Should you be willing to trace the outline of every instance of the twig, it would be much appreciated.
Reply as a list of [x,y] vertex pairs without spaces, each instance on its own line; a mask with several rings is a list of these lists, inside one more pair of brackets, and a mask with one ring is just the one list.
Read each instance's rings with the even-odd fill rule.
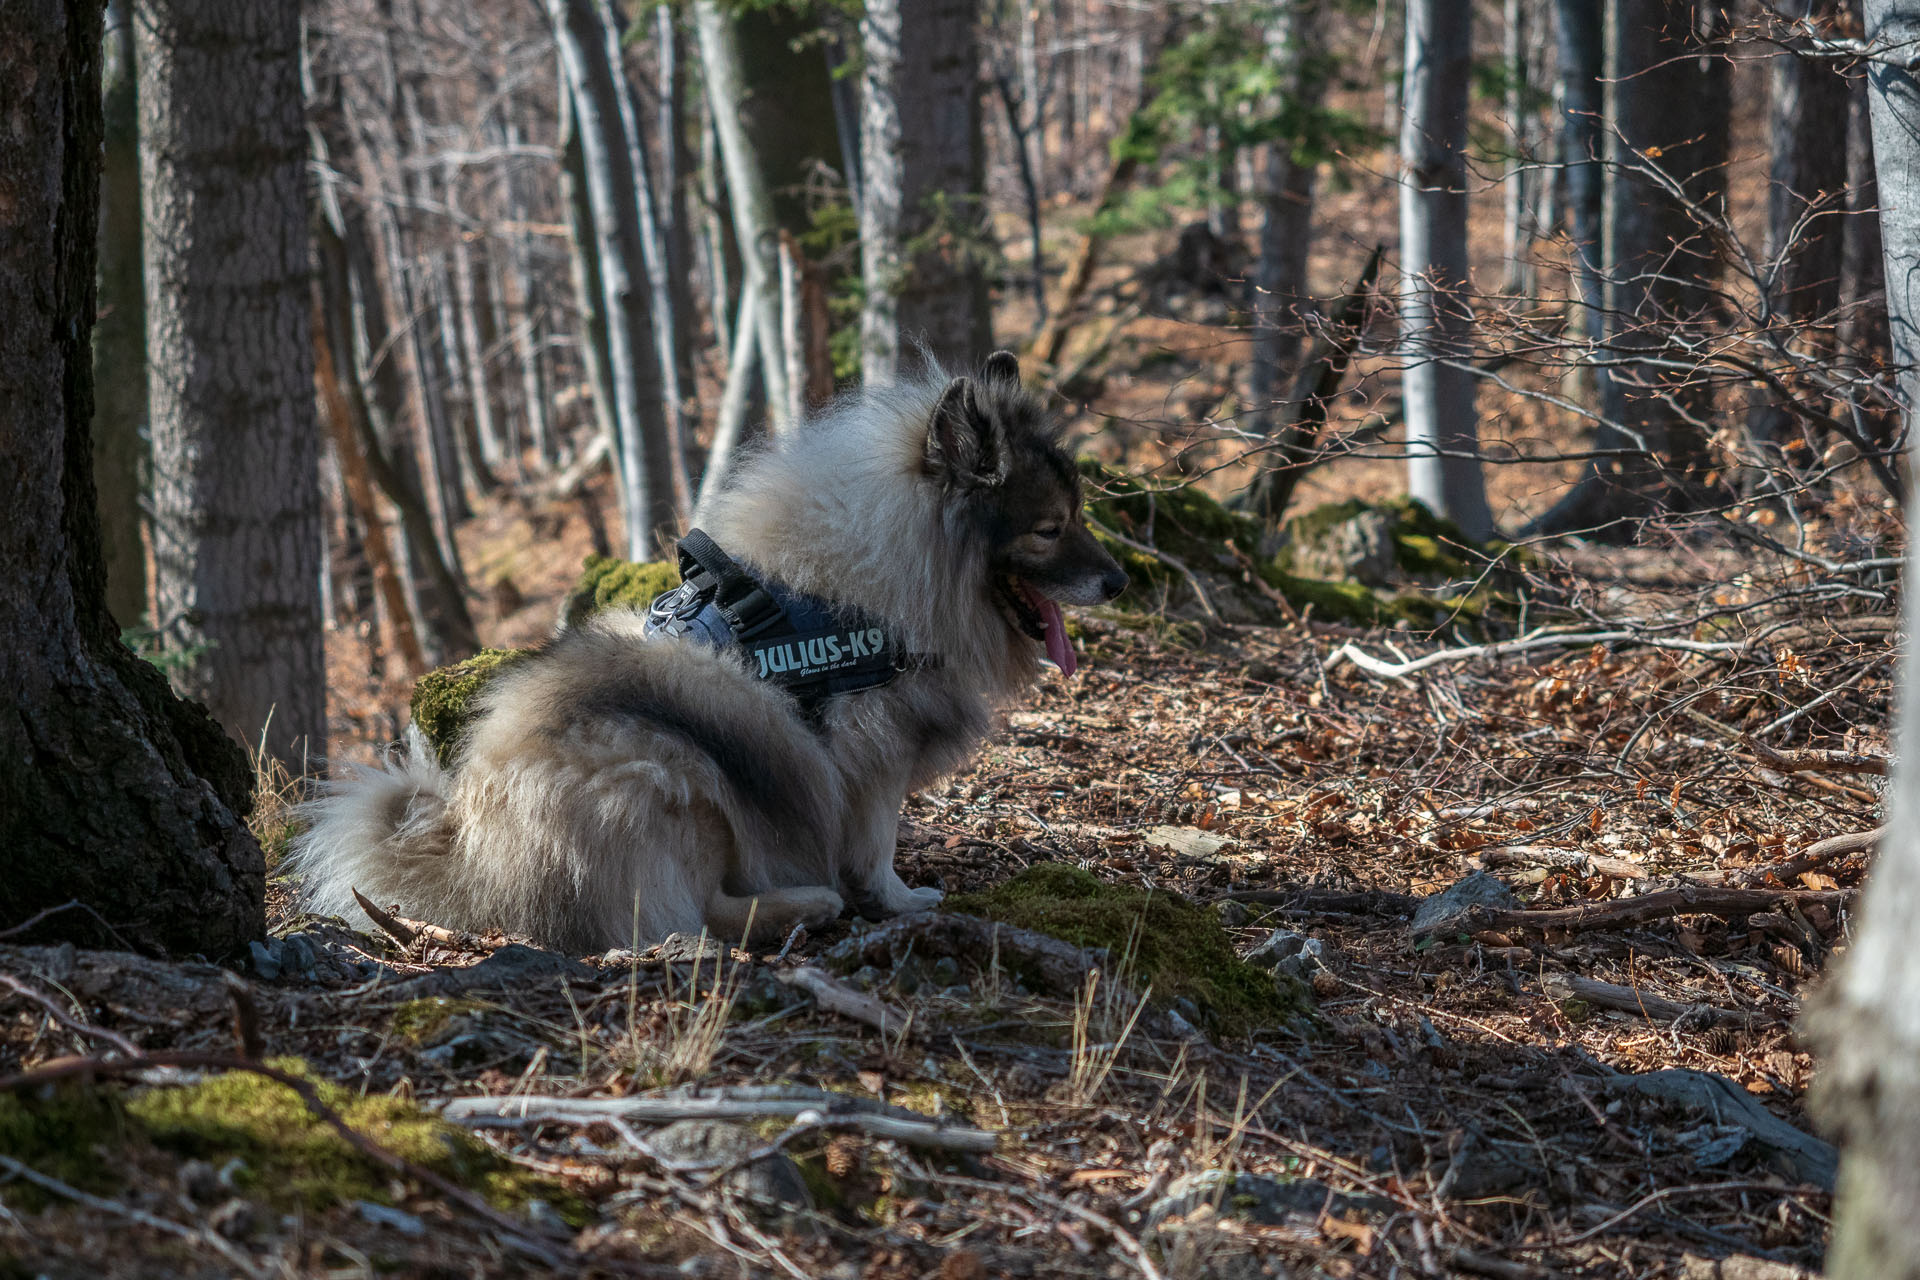
[[910,1019],[907,1013],[877,998],[852,988],[814,965],[806,965],[793,969],[775,972],[774,977],[781,983],[807,992],[821,1009],[832,1012],[873,1027],[884,1036],[896,1030],[903,1033]]
[[1871,851],[1885,834],[1886,828],[1882,826],[1868,830],[1830,837],[1810,844],[1801,855],[1788,861],[1732,873],[1708,873],[1699,878],[1717,877],[1740,887],[1760,887],[1770,880],[1786,883],[1805,873],[1854,854]]
[[247,1256],[211,1229],[190,1227],[111,1200],[89,1194],[4,1155],[0,1155],[0,1170],[79,1205],[194,1243],[203,1244],[218,1253],[246,1276],[260,1277],[266,1274]]
[[985,1154],[994,1150],[998,1139],[992,1132],[942,1122],[882,1103],[824,1090],[775,1086],[762,1089],[725,1089],[709,1095],[684,1094],[649,1097],[582,1099],[537,1096],[460,1098],[449,1101],[440,1112],[445,1119],[473,1127],[521,1127],[543,1123],[589,1124],[615,1121],[662,1125],[685,1119],[734,1119],[771,1116],[796,1117],[811,1112],[819,1114],[819,1126],[851,1128],[917,1148]]
[[1464,932],[1519,929],[1578,932],[1627,926],[1692,914],[1738,917],[1776,909],[1783,903],[1816,904],[1836,909],[1846,906],[1855,895],[1849,890],[1818,891],[1750,889],[1688,884],[1679,888],[1603,902],[1548,909],[1509,909],[1475,906],[1464,912],[1457,930]]
[[417,931],[401,923],[399,919],[378,907],[356,888],[351,890],[353,897],[369,919],[404,950],[409,950],[420,935]]
[[1745,740],[1747,745],[1763,763],[1775,769],[1790,772],[1831,772],[1886,775],[1890,768],[1890,758],[1884,755],[1824,749],[1779,750],[1759,741],[1757,735],[1748,735]]
[[1128,548],[1156,559],[1177,571],[1186,579],[1203,611],[1210,621],[1220,626],[1227,626],[1196,573],[1181,560],[1166,552],[1128,537],[1089,516],[1087,522],[1101,533]]
[[1389,662],[1373,657],[1349,642],[1329,655],[1325,665],[1331,670],[1346,661],[1374,675],[1389,678],[1402,678],[1434,666],[1545,648],[1623,642],[1659,649],[1668,649],[1699,654],[1722,654],[1748,651],[1747,642],[1704,642],[1652,637],[1628,630],[1571,633],[1535,634],[1512,640],[1442,650],[1400,663]]
[[1107,1233],[1114,1242],[1146,1280],[1163,1280],[1162,1274],[1135,1238],[1117,1223],[1090,1209],[1030,1187],[1018,1187],[950,1174],[942,1175],[942,1182],[988,1192],[1017,1194],[1039,1205],[1071,1215]]
[[81,1022],[64,1012],[54,1000],[9,974],[0,971],[0,983],[39,1006],[58,1023],[85,1038],[103,1041],[131,1056],[138,1056],[143,1051],[134,1042],[113,1031]]
[[1735,1025],[1745,1027],[1776,1024],[1782,1020],[1764,1013],[1743,1011],[1702,1004],[1688,1005],[1664,999],[1630,987],[1562,973],[1548,973],[1543,979],[1543,986],[1556,1000],[1577,999],[1595,1006],[1640,1014],[1655,1022],[1686,1022],[1702,1026]]

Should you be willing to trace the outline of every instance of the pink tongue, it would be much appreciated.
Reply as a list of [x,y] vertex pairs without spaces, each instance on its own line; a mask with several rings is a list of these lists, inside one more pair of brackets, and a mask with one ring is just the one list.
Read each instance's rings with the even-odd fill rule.
[[1071,677],[1077,669],[1077,661],[1058,606],[1051,600],[1034,592],[1034,597],[1042,616],[1046,631],[1045,644],[1048,655],[1064,676]]

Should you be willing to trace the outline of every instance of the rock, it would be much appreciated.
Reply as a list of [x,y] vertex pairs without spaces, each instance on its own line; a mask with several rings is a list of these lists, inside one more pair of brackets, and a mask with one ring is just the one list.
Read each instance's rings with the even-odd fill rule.
[[357,1200],[354,1205],[361,1217],[370,1223],[388,1227],[406,1236],[419,1237],[426,1235],[427,1229],[425,1222],[418,1216],[399,1209],[364,1200]]
[[1504,882],[1488,872],[1474,872],[1441,892],[1427,897],[1416,906],[1410,927],[1413,941],[1416,945],[1428,939],[1444,936],[1459,929],[1467,912],[1474,907],[1508,909],[1518,907],[1518,901]]
[[497,949],[473,966],[443,968],[395,986],[389,994],[402,997],[453,996],[476,990],[538,984],[557,985],[561,980],[588,983],[601,981],[600,972],[570,957],[518,943],[509,943]]
[[[691,1119],[675,1122],[649,1136],[648,1143],[655,1154],[689,1172],[726,1166],[765,1145],[764,1140],[740,1125],[718,1120]],[[774,1152],[728,1174],[724,1184],[734,1192],[754,1201],[787,1209],[812,1208],[811,1196],[796,1164],[783,1153]]]
[[1285,930],[1276,930],[1244,956],[1248,963],[1271,969],[1279,979],[1310,982],[1316,974],[1329,970],[1330,952],[1323,940]]
[[1373,508],[1363,508],[1349,518],[1311,530],[1297,522],[1290,527],[1296,537],[1289,550],[1293,571],[1303,576],[1328,580],[1353,580],[1372,587],[1388,584],[1397,565],[1394,542],[1395,522],[1389,514]]

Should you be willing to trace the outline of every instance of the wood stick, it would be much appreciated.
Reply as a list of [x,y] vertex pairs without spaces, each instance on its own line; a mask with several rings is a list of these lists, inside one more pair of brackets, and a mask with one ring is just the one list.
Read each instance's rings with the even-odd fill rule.
[[542,1123],[591,1124],[615,1120],[662,1125],[686,1119],[748,1119],[758,1117],[792,1118],[815,1112],[822,1127],[850,1128],[916,1148],[985,1154],[994,1151],[998,1138],[993,1132],[948,1123],[874,1101],[816,1089],[774,1087],[767,1089],[724,1089],[712,1094],[585,1099],[533,1096],[459,1098],[447,1103],[440,1114],[449,1121],[473,1127],[519,1128]]
[[910,1020],[907,1013],[875,997],[859,991],[835,978],[817,966],[805,965],[794,969],[774,972],[774,977],[782,983],[807,992],[820,1008],[876,1028],[884,1036],[893,1031],[904,1032]]
[[1775,769],[1790,772],[1832,772],[1886,775],[1890,767],[1890,757],[1884,755],[1825,749],[1778,750],[1749,735],[1745,739],[1746,744],[1762,762]]
[[1595,1006],[1640,1014],[1652,1021],[1669,1023],[1686,1020],[1704,1027],[1731,1025],[1746,1027],[1777,1024],[1781,1020],[1766,1013],[1743,1011],[1702,1004],[1690,1005],[1671,1001],[1631,987],[1562,973],[1549,973],[1542,980],[1547,992],[1557,1000],[1578,999]]
[[1821,891],[1751,889],[1685,884],[1678,888],[1634,897],[1560,908],[1538,909],[1507,909],[1476,906],[1465,911],[1457,931],[1471,933],[1483,930],[1506,931],[1519,928],[1579,932],[1628,926],[1693,914],[1739,917],[1778,909],[1783,903],[1816,904],[1837,910],[1849,904],[1855,894],[1850,890]]

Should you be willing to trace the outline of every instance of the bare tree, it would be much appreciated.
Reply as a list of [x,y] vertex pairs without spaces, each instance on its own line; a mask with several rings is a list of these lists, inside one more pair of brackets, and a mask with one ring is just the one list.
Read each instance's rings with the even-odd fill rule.
[[245,743],[260,743],[295,770],[326,751],[325,665],[319,584],[322,548],[312,356],[305,132],[302,115],[299,15],[292,7],[227,0],[140,0],[136,7],[154,471],[155,621],[181,664],[175,679]]
[[1404,348],[1408,363],[1403,376],[1408,441],[1410,493],[1433,510],[1455,521],[1470,538],[1485,539],[1493,529],[1479,464],[1475,379],[1464,363],[1470,358],[1473,315],[1467,288],[1467,203],[1465,155],[1471,59],[1471,6],[1442,0],[1411,0],[1407,6],[1406,83],[1401,139],[1404,174],[1400,197]]
[[91,943],[225,955],[264,933],[264,860],[240,816],[251,804],[246,760],[200,707],[174,698],[159,673],[125,648],[104,602],[103,562],[88,459],[92,395],[89,343],[95,306],[94,253],[101,140],[100,73],[101,7],[39,0],[10,8],[0,49],[0,118],[35,121],[35,128],[0,130],[0,204],[9,210],[9,231],[0,244],[0,412],[0,672],[13,712],[0,721],[0,926],[9,928],[73,900],[91,909],[53,913],[37,933]]
[[617,35],[607,29],[607,11],[588,0],[549,0],[548,8],[565,68],[585,175],[607,343],[605,350],[617,432],[615,441],[630,557],[653,559],[659,540],[677,531],[676,488],[660,348],[655,338],[652,302],[644,240],[653,223],[635,160],[638,141],[624,79],[610,54],[617,49]]
[[142,534],[141,472],[148,453],[142,431],[147,414],[145,312],[142,278],[142,244],[137,102],[133,30],[128,4],[108,4],[103,71],[106,128],[99,231],[100,314],[94,333],[95,418],[93,425],[93,460],[107,578],[108,608],[123,627],[140,626],[147,613],[147,569]]
[[[1910,645],[1902,661],[1887,831],[1846,962],[1809,1020],[1828,1058],[1814,1088],[1818,1111],[1846,1140],[1827,1272],[1837,1280],[1902,1280],[1920,1276],[1920,954],[1911,946],[1912,922],[1920,908],[1920,675],[1920,659]],[[1909,425],[1920,398],[1920,348],[1914,325],[1920,324],[1920,85],[1907,68],[1912,49],[1920,44],[1920,7],[1903,0],[1866,0],[1866,42],[1879,55],[1869,66],[1874,156],[1880,188],[1890,328]],[[1908,541],[1904,611],[1909,635],[1920,622],[1920,595],[1910,588],[1920,577],[1920,542]],[[1909,506],[1907,528],[1920,527],[1920,508]]]
[[896,376],[902,339],[922,340],[933,357],[954,368],[984,357],[991,346],[991,320],[980,250],[984,227],[980,104],[977,80],[976,0],[874,0],[863,17],[864,78],[861,233],[865,295],[861,327],[864,379],[883,384]]

